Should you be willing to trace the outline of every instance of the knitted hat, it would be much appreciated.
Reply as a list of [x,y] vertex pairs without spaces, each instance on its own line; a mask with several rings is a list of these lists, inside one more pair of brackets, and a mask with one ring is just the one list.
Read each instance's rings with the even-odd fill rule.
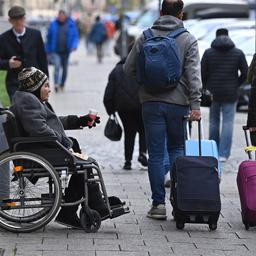
[[17,19],[22,17],[25,16],[25,9],[23,7],[19,6],[13,6],[8,12],[8,16],[12,19]]
[[29,67],[31,68],[25,68],[18,74],[18,78],[20,85],[19,89],[29,92],[33,92],[40,88],[47,80],[48,79],[46,75],[40,70],[34,67]]

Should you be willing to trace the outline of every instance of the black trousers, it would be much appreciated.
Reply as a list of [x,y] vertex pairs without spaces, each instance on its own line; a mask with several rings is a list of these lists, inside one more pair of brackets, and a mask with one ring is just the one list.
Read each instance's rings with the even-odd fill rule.
[[[68,202],[72,202],[80,200],[84,195],[85,191],[84,190],[84,185],[85,183],[84,178],[84,174],[72,174],[71,178],[70,178],[68,186],[65,191],[65,201]],[[90,208],[98,210],[99,209],[103,208],[105,205],[104,200],[103,200],[99,186],[97,183],[92,183],[88,184],[88,200]],[[81,150],[79,144],[77,140],[73,138],[69,138],[73,141],[73,145],[72,149],[76,152],[81,154]],[[78,208],[78,204],[77,206],[67,207],[63,208],[65,209],[72,214],[76,212]],[[92,170],[88,168],[88,178],[92,177]]]
[[103,58],[103,43],[99,44],[96,44],[97,58],[99,63],[101,63]]
[[[82,174],[72,174],[72,175],[69,181],[68,188],[66,188],[65,193],[65,200],[68,202],[72,202],[81,199],[84,194],[84,175]],[[70,137],[73,143],[73,147],[71,148],[75,151],[73,152],[81,153],[80,145],[79,145],[78,141],[74,138]],[[75,207],[76,209],[78,208],[76,207]]]
[[126,112],[118,111],[118,113],[122,122],[124,129],[124,142],[125,160],[127,161],[131,161],[132,159],[134,148],[136,134],[138,131],[139,135],[139,152],[142,153],[146,153],[147,149],[146,145],[145,134],[141,110],[137,110],[139,111]]

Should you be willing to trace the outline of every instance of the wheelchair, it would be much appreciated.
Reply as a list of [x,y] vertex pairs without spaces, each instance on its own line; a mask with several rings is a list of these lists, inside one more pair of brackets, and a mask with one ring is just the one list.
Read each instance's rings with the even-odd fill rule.
[[[81,225],[86,233],[98,232],[101,225],[101,217],[99,213],[88,206],[88,183],[97,183],[101,189],[103,198],[108,210],[108,215],[105,217],[111,219],[129,213],[129,208],[125,206],[125,202],[121,202],[119,198],[115,197],[108,197],[102,175],[98,164],[92,157],[87,160],[82,160],[75,156],[58,142],[56,137],[22,137],[19,123],[14,114],[9,109],[0,108],[0,115],[6,115],[6,121],[2,124],[9,145],[9,149],[0,155],[0,171],[4,177],[3,184],[5,184],[5,189],[0,195],[0,227],[10,232],[21,233],[32,232],[42,228],[50,222],[56,215],[61,207],[67,207],[81,204],[80,213],[80,217]],[[64,194],[68,184],[68,179],[69,175],[74,173],[83,174],[84,180],[84,195],[80,200],[73,202],[65,202]],[[90,175],[87,174],[90,169]]]

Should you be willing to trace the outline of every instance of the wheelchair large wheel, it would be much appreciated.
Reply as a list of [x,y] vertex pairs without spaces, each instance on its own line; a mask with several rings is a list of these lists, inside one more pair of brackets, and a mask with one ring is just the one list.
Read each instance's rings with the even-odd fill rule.
[[0,227],[12,232],[18,232],[22,233],[35,231],[41,228],[51,221],[56,214],[60,206],[61,200],[61,189],[60,180],[58,174],[50,163],[38,155],[25,152],[6,153],[0,157],[0,171],[4,173],[4,179],[2,182],[5,186],[3,192],[0,187]]

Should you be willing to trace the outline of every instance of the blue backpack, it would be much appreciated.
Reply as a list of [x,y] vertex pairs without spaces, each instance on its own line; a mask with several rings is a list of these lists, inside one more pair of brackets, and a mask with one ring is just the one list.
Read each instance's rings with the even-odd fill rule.
[[180,28],[165,36],[154,36],[151,29],[149,29],[143,32],[145,40],[140,50],[137,62],[137,70],[136,74],[138,83],[144,85],[145,89],[149,92],[154,93],[167,91],[172,89],[176,87],[180,78],[182,73],[182,69],[179,51],[176,42],[175,38],[181,34],[188,31],[184,28]]

